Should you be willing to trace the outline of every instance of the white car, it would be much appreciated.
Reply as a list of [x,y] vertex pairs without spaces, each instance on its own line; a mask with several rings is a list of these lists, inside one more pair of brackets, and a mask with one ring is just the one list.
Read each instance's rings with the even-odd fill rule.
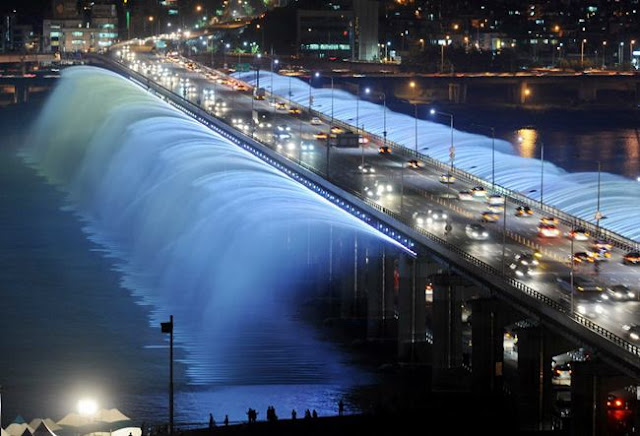
[[437,222],[445,222],[448,216],[443,210],[439,209],[429,210],[425,213],[426,212],[415,212],[413,215],[415,221],[417,225],[422,226],[428,225]]
[[441,183],[448,184],[452,184],[456,181],[455,176],[454,176],[450,174],[442,174],[441,176],[440,174],[439,180]]
[[489,196],[487,201],[490,206],[501,206],[503,205],[505,200],[504,197],[498,194],[494,194],[494,195]]
[[458,195],[459,199],[463,201],[470,201],[474,199],[474,197],[471,191],[463,190],[464,191],[460,191]]
[[311,143],[306,142],[302,142],[301,145],[301,150],[304,151],[313,151],[315,148],[313,144]]
[[485,240],[489,238],[489,234],[487,230],[483,226],[479,224],[467,224],[465,228],[466,235],[471,238],[477,240]]
[[371,174],[375,173],[375,169],[372,165],[368,164],[362,164],[358,166],[358,168],[359,172],[363,174]]
[[321,119],[319,117],[315,117],[315,116],[311,118],[310,123],[313,125],[321,125],[322,123]]

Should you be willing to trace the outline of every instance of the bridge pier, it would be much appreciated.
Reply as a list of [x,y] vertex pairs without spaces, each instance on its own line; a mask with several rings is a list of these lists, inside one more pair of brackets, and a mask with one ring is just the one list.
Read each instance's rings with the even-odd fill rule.
[[552,360],[553,356],[566,352],[576,347],[560,337],[555,335],[543,326],[528,324],[514,329],[518,338],[517,384],[518,394],[518,407],[520,411],[520,420],[523,427],[541,430],[550,423],[553,404],[555,400],[552,384]]
[[571,435],[589,435],[593,434],[602,435],[607,435],[607,396],[610,391],[632,384],[631,379],[616,372],[609,366],[597,360],[591,360],[582,362],[576,362],[572,365],[571,388],[571,407],[572,411],[571,430]]
[[503,386],[504,352],[503,348],[505,325],[507,325],[507,309],[494,298],[480,298],[471,300],[472,314],[472,389],[479,392],[490,392],[497,393],[502,391]]

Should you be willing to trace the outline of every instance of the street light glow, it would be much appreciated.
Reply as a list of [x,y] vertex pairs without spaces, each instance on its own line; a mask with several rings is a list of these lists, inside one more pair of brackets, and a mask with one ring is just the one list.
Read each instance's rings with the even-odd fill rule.
[[85,416],[89,416],[93,415],[97,412],[98,408],[97,402],[92,399],[80,399],[77,406],[79,414]]

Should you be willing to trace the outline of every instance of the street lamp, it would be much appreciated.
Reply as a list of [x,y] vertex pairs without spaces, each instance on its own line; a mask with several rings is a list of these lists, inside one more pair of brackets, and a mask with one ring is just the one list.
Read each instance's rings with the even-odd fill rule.
[[581,68],[584,68],[584,46],[586,42],[586,39],[583,39],[581,43]]
[[543,203],[543,192],[544,184],[543,186],[544,174],[544,142],[540,141],[541,147],[541,172],[540,193],[540,204],[542,207]]
[[[418,106],[417,102],[413,103],[414,107],[414,128],[415,152],[416,158],[418,155]],[[414,90],[416,85],[415,81],[411,81],[409,85]]]
[[311,95],[312,88],[311,84],[313,77],[317,77],[316,78],[320,76],[320,73],[318,72],[315,73],[309,76],[309,113],[311,113],[312,105],[313,101],[312,94]]
[[607,41],[603,41],[602,43],[603,47],[602,52],[602,69],[605,69],[605,57]]
[[630,58],[629,56],[630,62],[630,70],[634,69],[633,68],[633,47],[636,41],[635,40],[631,40],[630,43]]
[[598,170],[597,175],[597,200],[595,216],[596,222],[596,238],[600,238],[599,237],[600,220],[604,218],[600,209],[600,196],[601,188],[600,190],[601,174],[601,162],[597,160],[597,166]]
[[270,68],[271,66],[271,97],[272,103],[274,106],[275,108],[275,98],[273,92],[273,82],[274,68],[274,64],[277,65],[278,65],[279,62],[278,59],[273,59],[272,57]]
[[472,125],[490,129],[492,134],[492,191],[495,191],[495,127],[491,126],[486,126],[478,124],[474,124]]
[[454,167],[455,149],[453,141],[453,132],[454,118],[453,114],[437,111],[435,109],[431,109],[430,112],[431,115],[437,115],[435,114],[449,116],[450,118],[451,135],[451,139],[449,151],[450,163],[450,169],[448,173],[450,175]]

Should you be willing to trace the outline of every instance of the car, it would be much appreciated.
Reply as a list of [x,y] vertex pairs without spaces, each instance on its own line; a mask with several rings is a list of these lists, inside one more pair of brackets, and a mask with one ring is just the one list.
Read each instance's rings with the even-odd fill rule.
[[532,274],[532,270],[529,266],[516,261],[513,261],[509,266],[509,268],[513,271],[516,276],[521,277],[526,277],[531,275]]
[[318,117],[315,116],[311,118],[310,123],[313,125],[321,125],[322,123],[321,119]]
[[459,192],[458,197],[460,200],[467,201],[473,200],[473,195],[471,191],[463,190]]
[[622,263],[626,265],[640,265],[640,252],[638,252],[633,251],[627,253],[623,256],[623,260]]
[[612,248],[612,244],[606,241],[600,240],[596,240],[592,245],[595,251],[596,250],[605,250],[610,251]]
[[344,129],[338,126],[333,126],[330,128],[330,132],[334,134],[344,133]]
[[285,131],[277,131],[273,134],[278,138],[281,139],[289,139],[291,138],[291,134],[289,132]]
[[366,196],[370,198],[379,199],[385,194],[392,192],[393,188],[391,184],[387,183],[383,183],[377,180],[373,184],[365,187],[364,189]]
[[574,295],[587,298],[592,297],[600,298],[603,293],[603,288],[592,279],[580,276],[574,275],[572,279],[570,275],[562,275],[556,278],[561,291],[562,290],[569,293],[571,292],[571,282],[573,282]]
[[490,206],[503,206],[505,199],[506,198],[501,195],[497,194],[493,194],[488,197],[487,202]]
[[572,257],[573,262],[576,263],[593,263],[594,259],[589,253],[585,252],[575,252]]
[[626,332],[629,338],[630,339],[635,342],[639,342],[640,340],[640,325],[636,324],[632,324],[630,325],[623,325],[623,328]]
[[297,108],[290,108],[289,110],[289,114],[294,115],[300,115],[302,113],[301,109]]
[[418,169],[420,166],[418,161],[414,159],[410,160],[409,159],[408,164],[409,168],[416,169]]
[[375,169],[372,165],[368,164],[365,163],[358,166],[358,169],[360,173],[365,174],[371,174],[375,173]]
[[607,400],[606,404],[608,410],[627,410],[629,407],[628,403],[625,399],[612,394],[607,394]]
[[476,186],[471,189],[471,192],[474,197],[485,197],[487,193],[487,189],[482,186]]
[[282,143],[278,143],[276,148],[280,151],[284,150],[289,153],[294,151],[296,149],[296,145],[294,142],[290,141],[288,142]]
[[390,154],[391,152],[391,147],[390,147],[387,145],[383,145],[379,147],[379,154]]
[[328,134],[323,132],[318,132],[314,134],[314,138],[318,140],[323,140],[328,138]]
[[568,233],[568,237],[576,241],[584,241],[588,240],[590,235],[588,231],[586,229],[578,227],[579,228],[574,228]]
[[515,210],[515,216],[520,217],[528,217],[532,215],[533,215],[533,210],[528,206],[518,206]]
[[424,226],[430,223],[430,218],[426,213],[422,212],[415,212],[414,211],[413,218],[418,226]]
[[606,314],[606,310],[604,305],[599,301],[592,302],[588,301],[584,301],[576,304],[575,307],[575,312],[585,317],[593,319],[600,317]]
[[443,174],[439,176],[439,179],[440,183],[448,184],[452,184],[456,181],[455,176],[454,176],[450,174]]
[[558,222],[557,218],[550,216],[545,216],[540,219],[540,223],[542,224],[551,225],[556,225],[559,223]]
[[466,235],[471,238],[477,240],[485,240],[489,238],[489,233],[482,225],[478,224],[467,224],[465,228]]
[[441,209],[432,209],[434,210],[429,210],[427,213],[430,218],[434,221],[446,221],[448,217],[448,214]]
[[599,262],[602,261],[606,261],[611,258],[611,252],[607,250],[603,249],[598,249],[591,251],[587,251],[587,252],[594,260]]
[[538,235],[542,237],[549,238],[555,238],[560,236],[560,231],[555,225],[551,224],[542,224],[542,223],[538,225]]
[[312,143],[308,142],[301,142],[301,146],[300,146],[302,151],[313,151],[315,147],[314,146]]
[[571,379],[572,371],[571,362],[564,363],[555,365],[552,369],[552,385],[560,385],[571,386]]
[[275,106],[276,108],[276,110],[287,110],[287,106],[286,103],[282,102],[276,102]]
[[623,284],[618,284],[614,285],[606,286],[606,292],[603,298],[606,299],[610,299],[616,301],[626,301],[637,300],[637,293],[632,290],[627,286]]
[[481,217],[481,221],[489,223],[497,222],[500,218],[499,214],[493,211],[486,211],[484,212],[483,212]]
[[514,258],[515,261],[521,264],[529,266],[531,268],[535,267],[539,265],[539,262],[537,256],[533,253],[522,252],[515,255]]

